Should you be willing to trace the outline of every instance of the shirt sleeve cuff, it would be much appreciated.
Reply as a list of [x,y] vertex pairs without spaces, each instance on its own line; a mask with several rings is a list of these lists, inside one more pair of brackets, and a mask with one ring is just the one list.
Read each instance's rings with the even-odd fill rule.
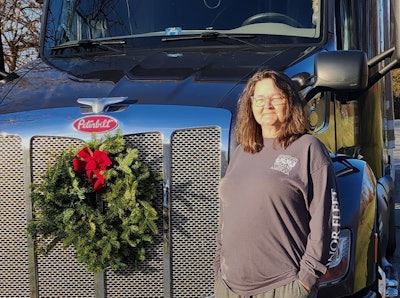
[[310,289],[314,287],[314,286],[317,282],[318,277],[308,272],[300,271],[298,275],[298,279],[303,283],[310,288]]

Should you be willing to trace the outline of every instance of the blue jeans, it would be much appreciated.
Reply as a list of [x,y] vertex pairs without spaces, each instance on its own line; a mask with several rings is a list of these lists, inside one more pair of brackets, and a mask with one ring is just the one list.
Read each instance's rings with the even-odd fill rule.
[[263,293],[255,295],[249,296],[245,296],[236,294],[230,290],[222,279],[220,275],[218,275],[215,281],[214,292],[216,298],[317,298],[317,289],[312,289],[310,293],[296,280],[270,291]]

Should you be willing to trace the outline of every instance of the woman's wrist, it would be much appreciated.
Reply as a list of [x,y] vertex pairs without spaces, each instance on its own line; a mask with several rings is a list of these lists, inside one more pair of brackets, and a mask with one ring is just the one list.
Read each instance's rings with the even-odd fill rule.
[[311,288],[306,285],[300,280],[299,281],[299,282],[307,291],[308,292],[310,293],[311,292]]

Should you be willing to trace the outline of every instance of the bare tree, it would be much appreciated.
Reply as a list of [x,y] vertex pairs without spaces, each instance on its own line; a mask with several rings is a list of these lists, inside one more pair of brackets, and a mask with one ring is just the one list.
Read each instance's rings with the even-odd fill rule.
[[32,54],[37,52],[39,41],[40,24],[41,6],[40,1],[30,0],[0,0],[0,31],[4,53],[4,59],[6,70],[13,71],[19,66],[27,62],[32,59]]

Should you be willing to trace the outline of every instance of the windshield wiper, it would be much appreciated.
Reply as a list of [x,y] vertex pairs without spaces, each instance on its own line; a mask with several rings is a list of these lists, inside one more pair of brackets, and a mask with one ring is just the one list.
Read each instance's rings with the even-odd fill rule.
[[244,39],[250,38],[254,38],[254,35],[250,34],[228,34],[215,31],[205,31],[200,34],[192,35],[172,35],[165,37],[164,36],[161,40],[164,42],[174,41],[191,40],[199,39],[204,40],[213,40],[221,38],[225,38],[237,41],[244,44],[254,47],[258,47],[260,46],[246,41]]
[[118,46],[126,44],[127,43],[123,40],[94,40],[87,39],[83,40],[80,40],[76,42],[72,43],[65,43],[51,48],[52,51],[61,51],[65,49],[83,48],[88,49],[96,48],[108,51],[116,52],[120,52],[120,50],[112,46]]

